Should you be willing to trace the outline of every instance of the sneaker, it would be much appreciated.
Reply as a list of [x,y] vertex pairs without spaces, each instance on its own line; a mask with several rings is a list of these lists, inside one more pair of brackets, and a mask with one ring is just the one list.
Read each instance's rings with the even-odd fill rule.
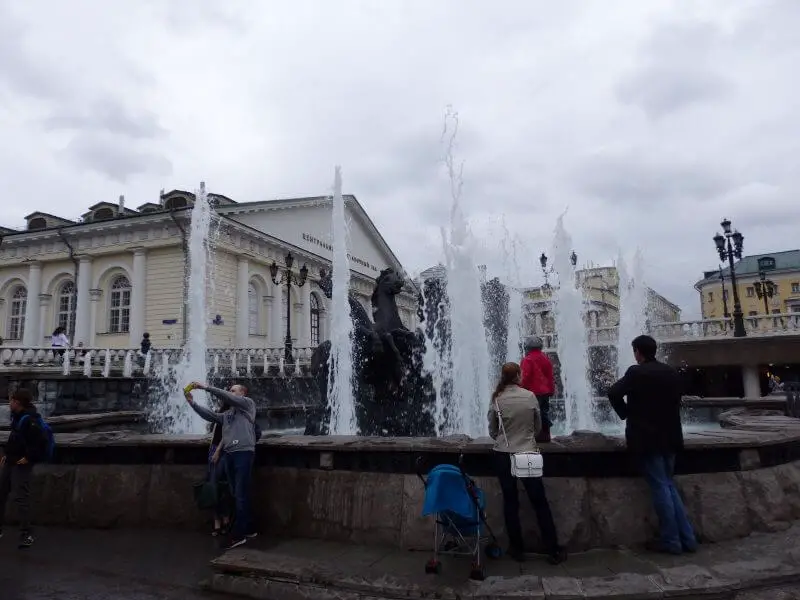
[[557,565],[562,563],[566,561],[568,557],[566,549],[560,546],[557,548],[548,555],[548,559],[549,564],[553,565]]
[[258,536],[258,532],[254,532],[256,531],[246,534],[246,538],[251,539],[255,538]]
[[19,541],[18,548],[23,549],[29,548],[34,544],[34,539],[32,535],[28,533],[21,533]]
[[229,544],[225,549],[228,550],[244,545],[247,541],[247,538],[243,538],[239,539],[232,539]]

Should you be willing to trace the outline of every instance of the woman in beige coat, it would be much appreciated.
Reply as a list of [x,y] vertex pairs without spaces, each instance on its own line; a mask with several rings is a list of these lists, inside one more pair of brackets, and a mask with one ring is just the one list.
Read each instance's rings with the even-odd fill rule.
[[[500,380],[493,394],[488,416],[490,437],[495,440],[494,453],[495,466],[503,495],[506,530],[510,542],[509,555],[519,561],[524,560],[524,547],[519,516],[519,502],[517,480],[511,473],[510,454],[537,451],[535,438],[543,426],[538,402],[534,394],[520,387],[521,369],[517,363],[510,362],[503,365]],[[542,478],[519,478],[535,510],[540,531],[551,563],[557,564],[566,560],[566,552],[558,543],[557,533]]]

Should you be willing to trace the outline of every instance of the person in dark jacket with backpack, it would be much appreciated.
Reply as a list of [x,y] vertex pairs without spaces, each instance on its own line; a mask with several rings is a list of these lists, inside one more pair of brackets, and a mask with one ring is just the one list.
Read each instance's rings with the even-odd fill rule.
[[656,359],[657,343],[652,337],[643,334],[631,341],[636,364],[630,367],[622,378],[611,387],[608,393],[610,403],[620,418],[626,421],[626,441],[628,449],[637,458],[650,489],[656,514],[659,520],[660,538],[648,544],[648,548],[654,551],[672,554],[696,551],[697,541],[682,500],[673,481],[676,454],[682,450],[684,444],[680,410],[682,398],[682,383],[679,373],[672,367]]
[[14,492],[18,509],[20,527],[19,548],[29,548],[34,542],[31,526],[31,490],[32,476],[35,465],[46,458],[48,440],[41,419],[33,404],[31,391],[24,389],[19,389],[12,393],[9,405],[11,416],[11,428],[3,455],[0,459],[0,536],[1,538],[7,498]]

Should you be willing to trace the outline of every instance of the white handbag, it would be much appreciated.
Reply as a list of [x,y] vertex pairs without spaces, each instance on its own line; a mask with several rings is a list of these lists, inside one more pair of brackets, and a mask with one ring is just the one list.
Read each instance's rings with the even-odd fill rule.
[[[518,478],[538,478],[543,476],[543,458],[540,452],[536,451],[529,452],[515,453],[510,454],[510,470],[513,477]],[[495,408],[498,417],[499,427],[505,439],[507,447],[510,445],[504,427],[502,414],[495,399]]]

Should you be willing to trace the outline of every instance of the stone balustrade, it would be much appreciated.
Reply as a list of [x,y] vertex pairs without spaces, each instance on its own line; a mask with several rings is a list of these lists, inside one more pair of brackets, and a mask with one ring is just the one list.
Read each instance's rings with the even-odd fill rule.
[[[126,348],[81,348],[69,349],[62,355],[48,347],[1,347],[0,352],[0,371],[23,370],[27,369],[59,371],[66,375],[83,373],[88,376],[107,375],[113,374],[127,376],[157,374],[178,365],[184,357],[183,350],[175,348],[153,349],[147,358],[136,349]],[[240,348],[209,348],[207,352],[207,363],[210,374],[242,373],[248,374],[267,371],[271,368],[280,371],[287,369],[283,348],[244,349]],[[310,364],[314,348],[293,348],[291,365],[298,374],[306,370]]]

